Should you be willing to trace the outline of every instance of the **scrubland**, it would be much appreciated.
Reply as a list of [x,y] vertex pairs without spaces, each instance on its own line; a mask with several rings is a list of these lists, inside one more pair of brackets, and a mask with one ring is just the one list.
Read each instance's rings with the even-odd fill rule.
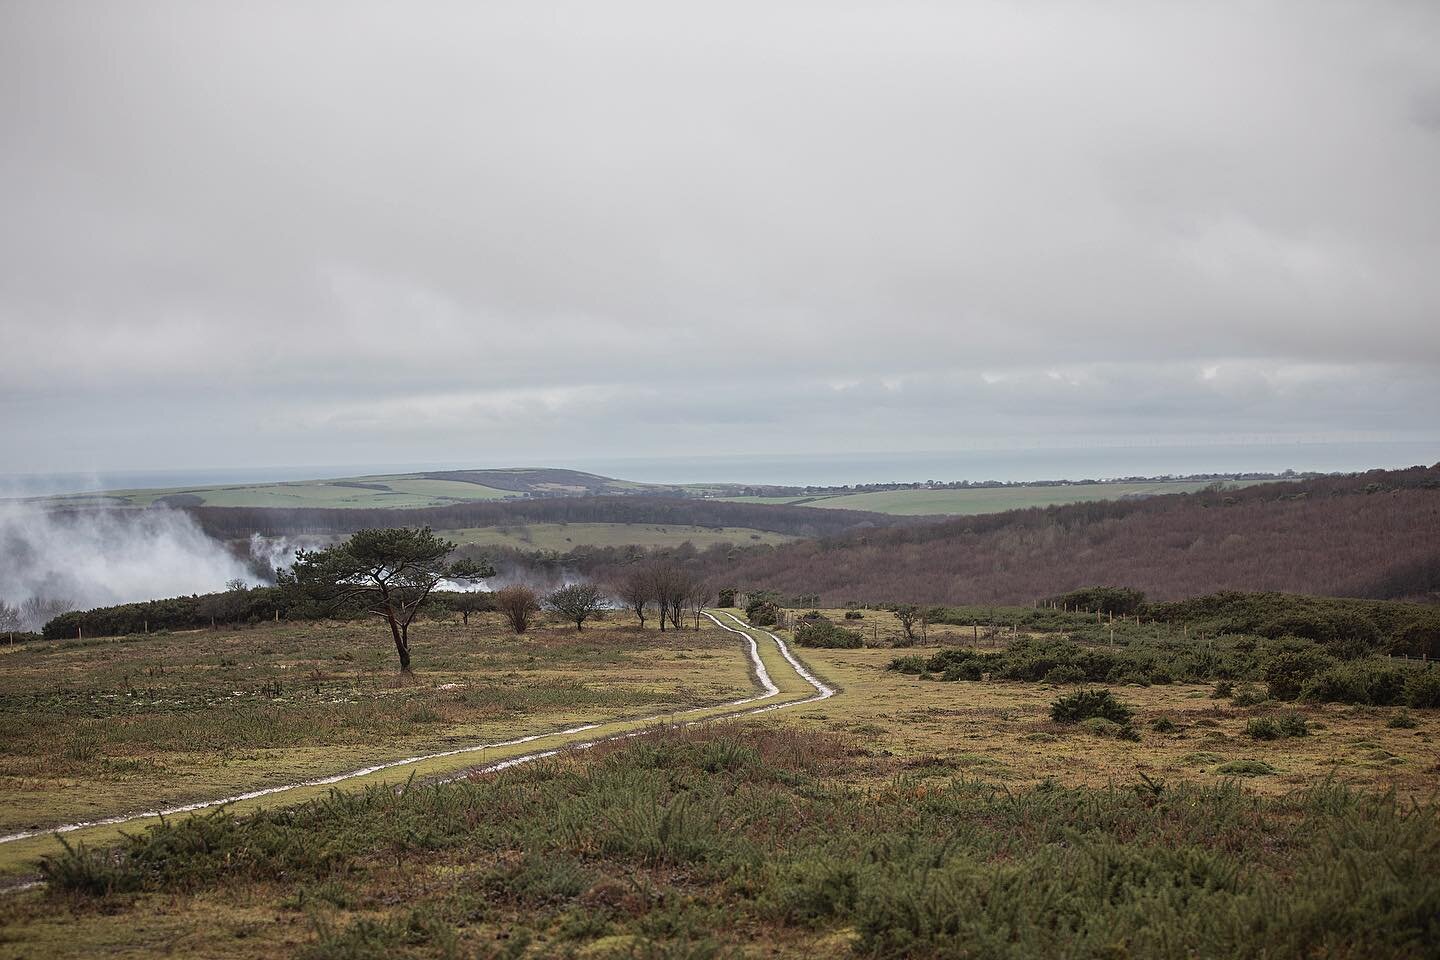
[[[878,647],[795,650],[839,695],[755,718],[673,728],[443,785],[426,776],[319,792],[301,802],[217,811],[61,847],[52,840],[38,887],[0,899],[0,956],[156,955],[346,957],[1435,957],[1440,940],[1440,821],[1435,804],[1440,714],[1435,708],[1271,699],[1262,663],[1232,649],[1234,679],[1195,682],[1179,662],[1165,679],[1151,655],[1172,636],[1151,623],[1104,644],[1061,614],[1052,633],[1031,610],[989,610],[993,631],[959,622],[926,626],[924,642],[908,646],[892,612],[824,610]],[[64,775],[102,785],[101,760],[132,750],[180,768],[183,742],[202,740],[221,717],[271,709],[244,722],[272,739],[241,750],[358,749],[387,745],[387,719],[408,749],[495,723],[510,730],[565,718],[710,701],[752,688],[738,638],[718,631],[641,632],[617,618],[601,631],[548,628],[516,641],[489,625],[428,624],[416,645],[420,677],[407,687],[387,673],[386,650],[358,624],[281,627],[36,648],[30,678],[6,671],[6,698],[38,697],[42,674],[68,663],[72,693],[103,690],[169,648],[165,700],[179,701],[210,685],[208,671],[246,671],[250,661],[200,663],[225,641],[245,647],[258,679],[298,690],[325,656],[354,655],[330,689],[371,689],[378,724],[280,719],[344,704],[206,704],[151,714],[196,714],[183,737],[104,741],[88,767]],[[1118,720],[1058,722],[1051,709],[1056,700],[1103,687],[1123,711]],[[1046,656],[1135,679],[1005,679]],[[38,746],[64,726],[46,718],[5,760],[46,769]],[[998,656],[977,676],[928,668]],[[777,675],[780,663],[769,638],[753,630]],[[1178,643],[1206,644],[1183,627]]]

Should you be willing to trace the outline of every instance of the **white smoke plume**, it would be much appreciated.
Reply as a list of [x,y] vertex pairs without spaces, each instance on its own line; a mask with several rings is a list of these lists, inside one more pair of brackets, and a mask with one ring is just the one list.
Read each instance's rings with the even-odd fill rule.
[[53,513],[23,504],[0,504],[0,601],[30,612],[22,628],[37,629],[44,623],[34,621],[62,609],[86,609],[104,605],[223,590],[230,580],[256,581],[251,562],[205,534],[190,516],[180,511],[158,508],[142,510],[93,510]]

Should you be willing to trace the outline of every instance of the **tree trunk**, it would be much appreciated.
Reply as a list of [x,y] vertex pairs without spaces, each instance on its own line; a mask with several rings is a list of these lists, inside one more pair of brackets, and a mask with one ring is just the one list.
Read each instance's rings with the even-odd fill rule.
[[412,673],[408,643],[408,625],[402,625],[396,620],[393,611],[387,611],[387,620],[391,628],[393,637],[400,663],[401,673]]

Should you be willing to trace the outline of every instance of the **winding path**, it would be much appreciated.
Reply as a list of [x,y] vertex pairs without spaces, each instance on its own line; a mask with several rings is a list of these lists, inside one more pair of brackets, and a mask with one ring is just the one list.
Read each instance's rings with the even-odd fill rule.
[[[667,728],[678,728],[706,722],[780,710],[828,699],[837,692],[806,669],[777,635],[748,624],[729,613],[716,611],[736,625],[729,626],[707,610],[702,614],[720,628],[743,638],[748,643],[748,655],[763,693],[717,705],[634,719],[584,724],[560,730],[534,734],[510,740],[476,745],[389,761],[338,774],[255,790],[222,798],[0,836],[0,844],[100,827],[117,826],[135,821],[183,814],[271,796],[307,787],[321,787],[421,763],[516,746],[547,739],[571,737],[617,723],[641,726],[635,729],[512,756],[489,765],[468,768],[439,782],[449,782],[480,774],[496,772],[530,762],[642,735],[658,723]],[[752,706],[781,695],[760,655],[755,632],[771,639],[790,668],[815,691],[811,696],[760,706]],[[676,721],[666,719],[705,712],[702,718]]]

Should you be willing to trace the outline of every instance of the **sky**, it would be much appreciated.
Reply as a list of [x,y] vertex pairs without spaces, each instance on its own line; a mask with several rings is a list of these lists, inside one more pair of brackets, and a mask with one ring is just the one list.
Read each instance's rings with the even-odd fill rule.
[[1130,445],[1197,446],[1388,442],[1440,457],[1440,8],[1431,0],[1183,2],[589,2],[439,3],[2,0],[0,37],[0,473],[406,463],[573,465],[626,458],[859,454]]

